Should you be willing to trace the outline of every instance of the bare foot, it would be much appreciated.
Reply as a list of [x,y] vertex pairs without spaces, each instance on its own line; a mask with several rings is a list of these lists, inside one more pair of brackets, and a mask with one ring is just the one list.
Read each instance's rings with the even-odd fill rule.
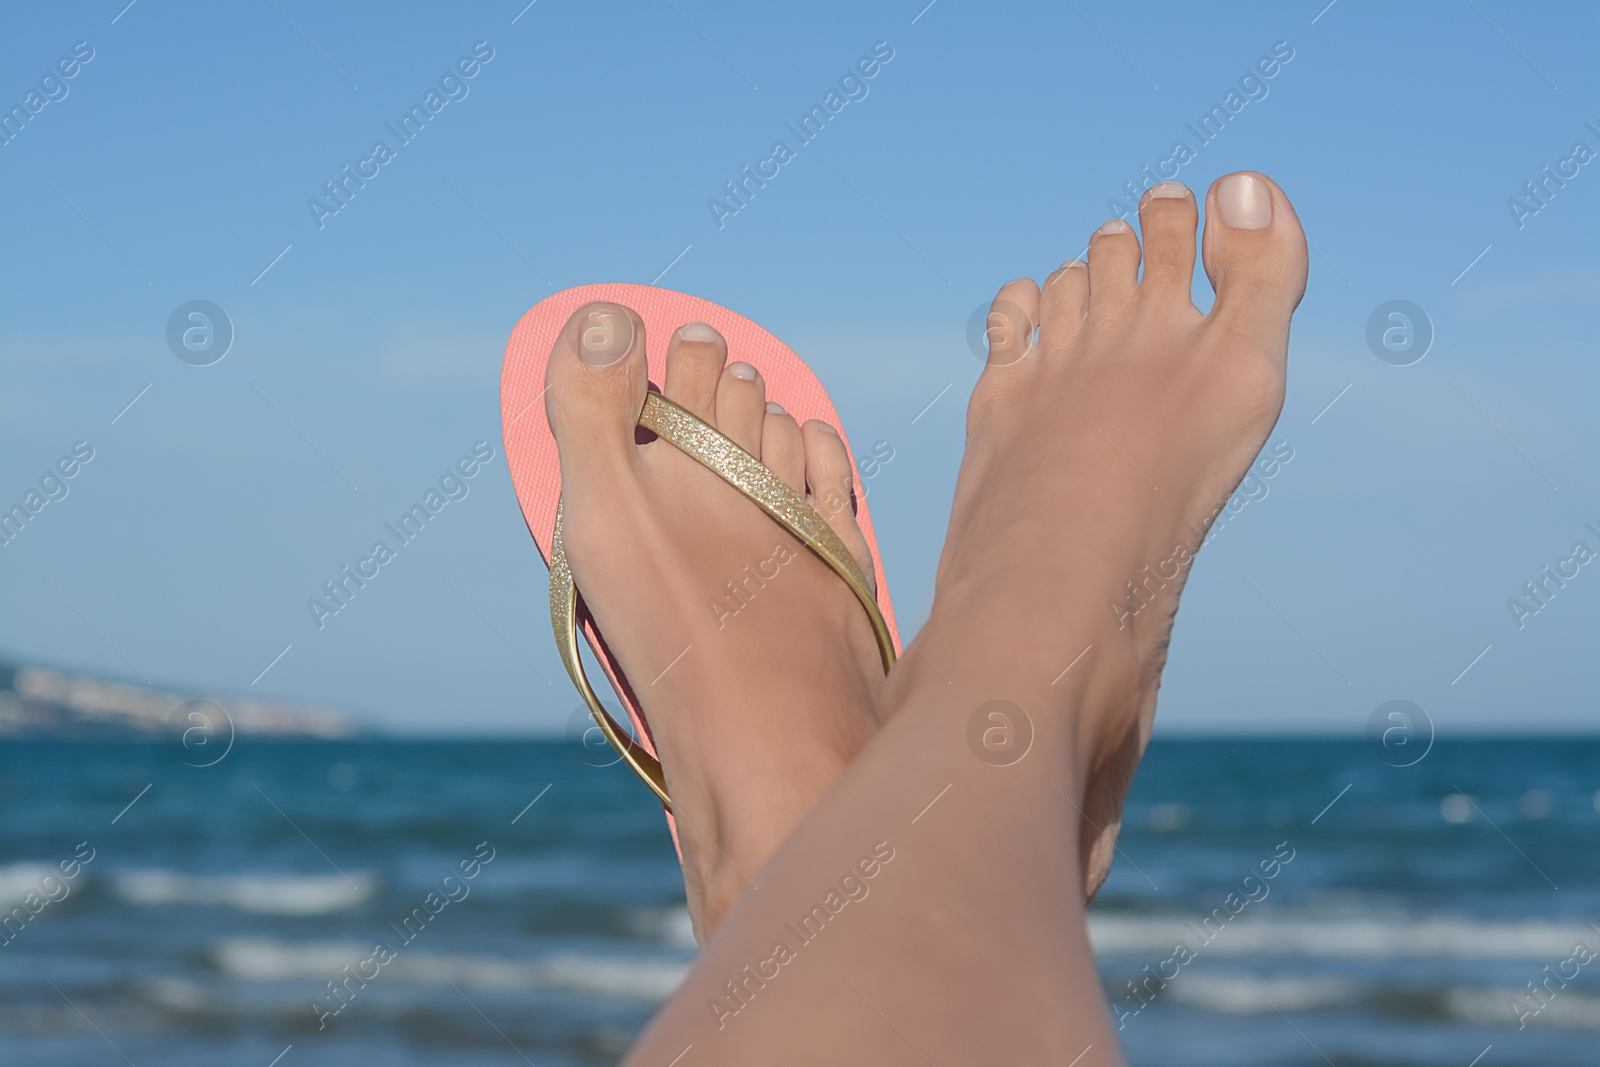
[[[661,758],[679,829],[690,914],[702,942],[772,853],[876,730],[883,673],[871,627],[849,588],[802,544],[714,474],[667,442],[636,443],[636,423],[648,388],[643,320],[620,304],[596,303],[577,310],[555,343],[548,371],[547,413],[560,450],[566,551],[576,585],[645,711]],[[728,360],[725,340],[706,324],[690,323],[675,332],[668,350],[665,395],[712,425],[813,501],[871,579],[872,563],[849,504],[852,472],[843,440],[821,421],[800,425],[780,407],[766,402],[764,382],[751,365]]]
[[[1141,244],[1128,224],[1110,221],[1091,238],[1088,263],[1068,262],[1039,287],[1029,278],[1002,287],[990,315],[990,359],[970,402],[967,445],[936,589],[935,619],[945,612],[977,622],[966,630],[993,634],[983,656],[1048,680],[1077,656],[1113,657],[1139,696],[1116,713],[1078,720],[1083,829],[1080,839],[1086,896],[1093,897],[1109,871],[1126,791],[1150,734],[1174,613],[1191,561],[1210,524],[1263,445],[1283,405],[1290,317],[1303,293],[1308,262],[1303,231],[1283,191],[1259,173],[1238,173],[1218,180],[1207,196],[1203,262],[1218,296],[1209,316],[1190,302],[1198,207],[1189,189],[1170,181],[1150,190],[1139,205],[1145,268],[1140,281]],[[1103,604],[1103,626],[1091,633],[1065,628],[1064,600]]]

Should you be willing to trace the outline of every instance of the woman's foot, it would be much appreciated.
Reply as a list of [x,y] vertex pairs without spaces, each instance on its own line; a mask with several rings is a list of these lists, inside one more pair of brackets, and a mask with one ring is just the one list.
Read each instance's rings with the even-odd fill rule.
[[[849,588],[804,546],[716,475],[663,440],[640,443],[635,423],[648,390],[643,321],[618,304],[598,303],[579,308],[558,336],[549,365],[546,407],[561,456],[564,542],[575,584],[646,714],[673,800],[691,916],[702,943],[788,832],[808,811],[875,731],[883,674],[872,629]],[[850,507],[852,467],[841,438],[821,421],[801,425],[765,396],[764,381],[749,363],[730,362],[724,339],[706,324],[691,322],[672,335],[667,356],[665,395],[712,425],[813,501],[870,578],[874,568]]]
[[[966,654],[1012,665],[1021,690],[1049,706],[1066,687],[1054,683],[1077,656],[1110,657],[1138,695],[1117,711],[1078,720],[1082,828],[1080,852],[1089,897],[1108,873],[1126,791],[1150,734],[1174,613],[1194,553],[1216,515],[1263,445],[1283,405],[1290,316],[1303,294],[1308,262],[1303,231],[1283,191],[1259,173],[1238,173],[1219,180],[1208,193],[1202,259],[1218,296],[1209,315],[1190,302],[1198,207],[1190,190],[1170,181],[1148,191],[1140,203],[1144,269],[1140,280],[1141,243],[1127,223],[1110,221],[1091,238],[1087,264],[1069,261],[1040,287],[1027,278],[1002,287],[990,315],[990,357],[970,403],[966,451],[939,573],[931,631],[942,616],[959,620]],[[1100,623],[1087,633],[1061,605],[1088,600],[1100,606]]]

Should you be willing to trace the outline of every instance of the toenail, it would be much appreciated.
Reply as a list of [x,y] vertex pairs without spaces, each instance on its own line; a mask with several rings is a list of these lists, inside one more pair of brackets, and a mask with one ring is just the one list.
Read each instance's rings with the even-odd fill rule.
[[1102,235],[1111,235],[1124,233],[1129,231],[1130,227],[1125,221],[1118,219],[1112,219],[1103,224],[1097,232]]
[[585,363],[597,366],[613,364],[627,355],[633,344],[634,332],[631,322],[626,316],[602,311],[589,312],[580,329],[580,356]]
[[1087,269],[1087,265],[1085,261],[1078,259],[1072,259],[1062,264],[1061,269],[1066,270],[1068,269],[1081,268]]
[[1171,181],[1164,181],[1157,184],[1150,189],[1148,195],[1152,198],[1182,198],[1188,195],[1188,190],[1182,183]]
[[702,322],[692,322],[681,327],[678,332],[680,338],[687,341],[704,343],[716,341],[719,337],[717,331],[709,325]]
[[1235,174],[1224,179],[1216,190],[1216,202],[1223,224],[1233,228],[1251,230],[1265,228],[1270,224],[1272,217],[1271,198],[1264,184],[1249,174]]
[[768,414],[777,415],[782,415],[787,414],[786,410],[778,403],[768,401],[765,406],[765,409]]
[[822,430],[836,437],[839,437],[839,432],[830,424],[819,420],[817,424]]
[[741,361],[736,361],[728,366],[729,373],[735,378],[744,381],[754,381],[757,376],[757,370],[751,365]]

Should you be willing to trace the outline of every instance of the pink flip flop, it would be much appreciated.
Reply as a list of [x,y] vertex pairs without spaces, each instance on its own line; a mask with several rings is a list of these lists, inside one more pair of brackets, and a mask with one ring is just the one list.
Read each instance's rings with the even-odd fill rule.
[[[575,287],[548,297],[524,314],[508,341],[502,376],[501,399],[505,455],[526,524],[551,572],[551,619],[564,664],[598,726],[620,755],[661,800],[671,822],[672,807],[648,725],[638,701],[575,591],[561,544],[561,480],[558,450],[543,408],[547,366],[556,338],[572,314],[584,304],[603,300],[632,308],[645,322],[649,377],[654,384],[664,381],[667,343],[678,327],[696,320],[710,325],[725,337],[730,357],[756,366],[765,381],[769,399],[781,404],[800,423],[816,418],[841,431],[838,415],[818,379],[790,348],[753,321],[707,300],[662,288],[618,282]],[[710,426],[652,390],[638,422],[714,471],[810,548],[852,588],[872,622],[886,671],[901,650],[887,585],[866,499],[856,499],[856,521],[873,555],[877,591],[875,598],[857,564],[815,510],[756,460]],[[632,721],[632,737],[606,713],[584,674],[576,645],[580,629]]]

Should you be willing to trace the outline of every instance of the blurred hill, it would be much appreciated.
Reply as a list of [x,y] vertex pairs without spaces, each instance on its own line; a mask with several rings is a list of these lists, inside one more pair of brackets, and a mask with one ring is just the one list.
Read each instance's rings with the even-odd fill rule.
[[32,737],[87,740],[152,740],[186,728],[192,723],[187,712],[200,708],[209,720],[217,717],[217,707],[239,735],[337,739],[362,736],[371,732],[346,715],[330,709],[227,696],[169,690],[0,658],[0,738]]

